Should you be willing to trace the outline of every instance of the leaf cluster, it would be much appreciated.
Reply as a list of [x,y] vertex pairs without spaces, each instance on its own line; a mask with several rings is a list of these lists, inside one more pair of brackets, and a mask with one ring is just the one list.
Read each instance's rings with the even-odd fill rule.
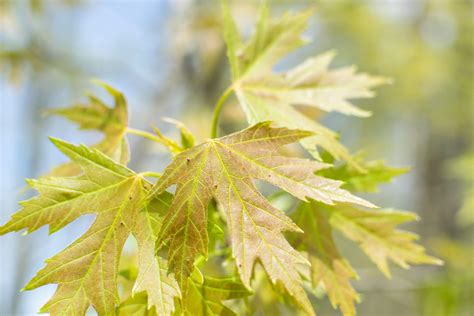
[[[312,12],[307,11],[271,19],[267,5],[262,6],[255,32],[247,42],[243,42],[231,15],[228,5],[223,2],[224,32],[233,83],[224,96],[234,93],[251,126],[235,133],[195,144],[193,135],[182,123],[169,119],[181,132],[181,141],[173,141],[156,129],[154,134],[129,128],[127,104],[122,93],[104,83],[99,84],[115,99],[112,107],[91,94],[86,102],[50,111],[75,123],[82,129],[93,129],[104,133],[103,141],[92,146],[76,145],[54,138],[50,140],[71,161],[56,168],[48,175],[27,182],[39,195],[21,203],[21,208],[0,230],[0,234],[23,230],[29,233],[47,225],[52,234],[85,214],[95,214],[95,220],[87,231],[68,247],[46,261],[46,265],[24,288],[30,290],[48,284],[57,284],[56,293],[40,310],[54,315],[84,315],[91,305],[99,315],[232,315],[236,313],[252,313],[253,300],[261,300],[264,278],[270,281],[271,291],[282,294],[267,299],[267,305],[274,309],[274,300],[283,297],[306,314],[314,316],[315,310],[307,294],[323,287],[333,306],[346,315],[356,315],[355,304],[361,298],[350,282],[359,276],[333,240],[333,230],[337,230],[359,247],[386,276],[390,276],[389,261],[406,268],[411,264],[440,264],[439,260],[427,255],[422,247],[415,243],[416,235],[396,229],[398,225],[418,219],[414,214],[390,210],[376,210],[373,204],[357,196],[352,192],[371,192],[406,170],[387,167],[381,162],[366,162],[350,155],[335,133],[303,114],[298,105],[363,117],[371,114],[351,104],[350,99],[373,97],[372,88],[388,80],[356,72],[353,66],[333,70],[328,68],[334,53],[327,53],[311,58],[283,73],[274,73],[273,68],[285,55],[304,44],[301,34],[305,29]],[[161,174],[154,172],[137,173],[126,166],[130,158],[127,134],[143,136],[167,147],[174,158]],[[270,184],[296,207],[280,208],[257,187],[261,181]],[[300,142],[311,155],[310,159],[283,154],[280,147]],[[136,239],[137,247],[136,261],[123,259],[124,244],[130,238]],[[224,102],[224,97],[216,108],[216,119]],[[322,162],[321,149],[331,157]],[[150,177],[158,178],[155,183],[149,181]]]

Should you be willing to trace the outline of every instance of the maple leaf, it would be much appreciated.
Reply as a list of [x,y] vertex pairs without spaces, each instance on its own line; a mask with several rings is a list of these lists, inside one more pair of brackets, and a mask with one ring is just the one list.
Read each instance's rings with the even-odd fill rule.
[[155,243],[162,224],[162,216],[161,212],[169,207],[168,204],[171,198],[171,194],[162,194],[154,199],[148,204],[147,209],[143,209],[138,215],[137,221],[134,231],[134,235],[138,243],[138,273],[133,290],[133,294],[139,293],[143,291],[147,293],[148,299],[147,310],[153,309],[160,315],[171,315],[174,310],[174,297],[180,297],[181,295],[178,285],[172,274],[169,274],[167,264],[165,260],[155,255]]
[[158,245],[163,242],[168,245],[170,268],[175,271],[181,289],[185,288],[187,280],[193,269],[193,263],[198,255],[207,255],[208,239],[207,228],[207,207],[213,197],[225,214],[231,237],[233,257],[235,258],[240,276],[244,285],[249,287],[254,264],[257,260],[261,262],[273,283],[281,283],[308,314],[314,313],[301,285],[301,279],[295,267],[299,264],[307,264],[306,260],[289,245],[282,232],[287,231],[302,232],[294,223],[260,194],[253,183],[253,179],[259,179],[270,183],[305,201],[309,198],[331,204],[337,201],[345,201],[372,207],[371,203],[359,198],[340,188],[341,182],[316,176],[314,173],[328,165],[319,162],[282,156],[276,150],[282,146],[312,135],[311,132],[270,127],[270,122],[262,122],[244,130],[218,139],[211,139],[198,146],[179,154],[167,168],[153,190],[153,195],[164,192],[170,186],[176,184],[176,193],[164,221],[159,237]]
[[[110,94],[114,99],[114,107],[110,107],[94,95],[88,94],[89,102],[84,104],[80,103],[69,107],[52,109],[47,112],[48,114],[61,116],[77,124],[81,130],[98,130],[104,134],[103,140],[93,146],[122,164],[126,165],[129,160],[129,147],[128,142],[125,136],[128,124],[128,112],[126,100],[123,94],[109,85],[99,81],[94,81]],[[48,176],[73,176],[80,173],[80,167],[71,163],[67,163],[54,168]]]
[[340,205],[329,208],[321,204],[319,207],[328,209],[330,213],[330,222],[332,226],[340,231],[349,239],[355,241],[366,254],[377,266],[386,277],[390,278],[391,275],[388,264],[388,260],[392,261],[401,267],[407,269],[410,264],[432,264],[439,265],[443,262],[426,254],[425,250],[422,246],[415,243],[418,238],[416,234],[396,229],[396,226],[408,222],[413,221],[418,219],[416,215],[412,213],[392,210],[374,211],[358,209],[348,205]]
[[222,301],[246,297],[252,294],[240,281],[233,278],[221,278],[205,277],[198,273],[196,269],[188,280],[189,284],[185,302],[180,315],[200,316],[221,315],[236,315],[234,311],[222,304]]
[[116,314],[119,316],[158,316],[154,308],[148,310],[148,298],[145,292],[141,292],[133,296],[131,296],[121,303],[118,309]]
[[[49,225],[50,233],[55,232],[84,214],[97,213],[96,219],[87,232],[62,251],[46,261],[46,265],[24,288],[30,290],[46,284],[55,283],[58,287],[53,297],[40,310],[55,315],[83,315],[91,304],[100,315],[113,315],[118,302],[117,281],[118,265],[122,249],[130,233],[134,233],[139,245],[139,276],[137,281],[136,290],[146,290],[149,294],[149,305],[155,307],[162,315],[169,314],[173,309],[173,297],[178,296],[176,281],[162,272],[165,266],[154,256],[154,244],[155,236],[152,227],[157,205],[163,209],[167,207],[165,196],[160,195],[148,204],[143,201],[152,185],[128,168],[115,162],[97,149],[84,146],[76,146],[60,140],[52,138],[53,144],[81,168],[84,173],[77,177],[52,177],[29,181],[32,187],[38,191],[40,195],[21,203],[22,209],[12,216],[11,220],[0,228],[0,234],[26,229],[31,232],[45,225]],[[156,286],[161,286],[158,292]],[[155,274],[158,270],[162,274]]]
[[347,163],[343,163],[321,171],[317,174],[324,177],[343,181],[345,183],[341,186],[347,190],[353,192],[377,192],[379,184],[391,182],[393,178],[408,172],[410,168],[396,168],[385,165],[384,161],[380,160],[368,161],[363,161],[362,155],[354,156],[355,161],[365,170],[360,172],[360,170]]
[[353,269],[348,261],[343,258],[339,252],[332,236],[332,228],[329,223],[329,219],[327,214],[319,208],[317,203],[313,202],[309,203],[301,203],[291,217],[299,227],[305,231],[304,235],[294,239],[293,243],[297,249],[302,250],[307,252],[311,264],[310,273],[312,284],[314,288],[321,284],[323,285],[334,308],[339,307],[342,313],[347,316],[356,314],[354,303],[360,300],[359,296],[350,283],[350,279],[357,279],[358,275]]
[[[186,315],[199,316],[222,315],[236,315],[236,313],[222,303],[224,301],[246,297],[252,294],[240,281],[232,277],[224,278],[203,277],[198,270],[194,270],[192,276],[188,280],[188,293],[180,308],[179,306],[173,315]],[[134,296],[130,297],[121,304],[118,310],[118,316],[127,316],[131,315],[138,316],[157,316],[162,314],[156,312],[155,308],[147,309],[147,296],[145,292],[141,292]]]
[[184,149],[188,149],[194,147],[195,143],[195,138],[192,132],[187,128],[185,124],[175,119],[167,117],[163,117],[162,120],[168,123],[175,125],[175,127],[179,129],[180,133],[181,143],[181,147]]
[[345,114],[365,117],[371,114],[351,104],[348,99],[372,97],[374,94],[371,89],[376,86],[387,82],[388,79],[357,73],[355,67],[346,67],[334,70],[328,68],[335,53],[330,52],[309,59],[285,73],[276,73],[271,70],[277,62],[289,53],[305,44],[300,34],[306,29],[312,11],[308,10],[298,14],[287,14],[276,20],[270,20],[268,7],[263,4],[254,34],[246,44],[242,43],[226,1],[224,1],[224,37],[228,48],[227,53],[232,72],[232,86],[250,124],[270,120],[283,127],[313,131],[316,134],[301,141],[302,145],[316,158],[320,159],[317,149],[318,145],[332,154],[337,159],[343,159],[362,170],[352,158],[347,149],[338,142],[336,134],[298,111],[294,106],[301,105],[319,108],[324,111],[337,111]]

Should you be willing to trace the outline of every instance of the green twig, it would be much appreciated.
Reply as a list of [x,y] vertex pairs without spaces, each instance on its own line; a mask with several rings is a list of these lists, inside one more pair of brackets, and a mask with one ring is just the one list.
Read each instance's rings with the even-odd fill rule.
[[157,136],[148,132],[132,128],[128,127],[127,129],[127,133],[137,135],[151,140],[161,144],[166,145],[162,139],[161,139]]
[[170,149],[173,154],[183,151],[183,148],[179,147],[180,146],[164,138],[163,136],[159,135],[155,135],[151,133],[144,131],[128,127],[126,131],[128,134],[132,134],[146,138],[162,145],[165,146]]
[[162,175],[162,174],[157,172],[153,172],[149,171],[150,172],[143,172],[138,175],[140,175],[144,177],[160,178]]
[[233,90],[233,86],[230,86],[230,87],[226,89],[217,102],[214,109],[212,122],[211,129],[211,138],[216,138],[217,136],[217,128],[219,117],[219,115],[224,104],[228,97],[232,94]]

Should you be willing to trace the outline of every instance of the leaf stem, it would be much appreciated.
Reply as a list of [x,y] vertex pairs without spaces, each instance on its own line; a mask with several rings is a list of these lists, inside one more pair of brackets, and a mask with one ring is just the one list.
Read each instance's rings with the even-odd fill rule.
[[151,133],[141,130],[129,127],[128,126],[126,131],[128,134],[132,134],[143,137],[158,143],[168,148],[174,153],[181,152],[183,149],[173,142],[169,141],[158,135],[155,135]]
[[159,143],[164,145],[164,141],[157,136],[148,132],[142,130],[134,129],[136,128],[127,127],[126,133],[132,134],[146,138]]
[[232,93],[234,88],[233,86],[229,86],[223,93],[217,102],[214,109],[212,122],[211,127],[211,138],[216,138],[217,136],[217,127],[220,113],[224,104],[227,99]]
[[150,172],[143,172],[138,175],[140,175],[144,177],[160,178],[162,175],[162,174],[157,172],[153,172],[149,171]]

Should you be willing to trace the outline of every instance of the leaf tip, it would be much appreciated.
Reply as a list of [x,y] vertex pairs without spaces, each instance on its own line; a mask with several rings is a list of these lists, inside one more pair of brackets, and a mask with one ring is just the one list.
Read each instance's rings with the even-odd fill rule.
[[118,90],[114,88],[109,84],[97,78],[92,78],[90,81],[94,84],[99,86],[101,87],[111,95],[116,98],[123,98],[123,94]]
[[35,187],[35,183],[38,181],[36,179],[26,178],[24,180],[28,186],[31,186],[29,187],[33,188]]
[[30,282],[26,284],[23,288],[20,289],[20,292],[23,292],[32,290],[36,288],[32,283],[33,280],[30,281]]
[[11,231],[7,228],[7,224],[0,226],[0,236],[4,235],[10,232]]
[[48,231],[48,236],[53,234],[62,228],[60,227],[53,227],[50,223]]
[[392,279],[392,275],[389,269],[387,268],[389,267],[384,267],[386,268],[380,268],[381,271],[384,276],[389,280],[391,280]]
[[63,145],[67,144],[68,143],[58,138],[51,136],[48,137],[48,138],[51,142],[52,143],[58,148],[59,148]]

